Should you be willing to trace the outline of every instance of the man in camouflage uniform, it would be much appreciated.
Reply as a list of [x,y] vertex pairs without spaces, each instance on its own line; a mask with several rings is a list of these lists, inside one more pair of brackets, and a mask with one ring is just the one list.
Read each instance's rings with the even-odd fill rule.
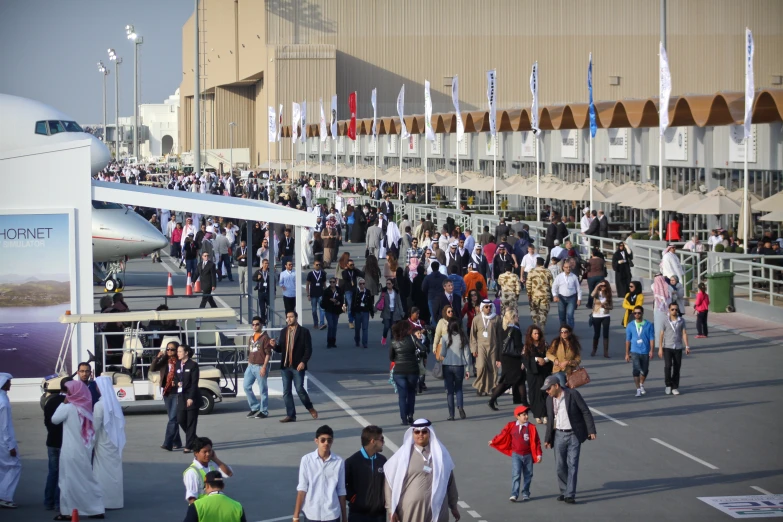
[[537,260],[537,266],[529,272],[526,286],[528,295],[531,317],[533,324],[537,325],[543,329],[545,328],[550,307],[551,290],[554,279],[550,270],[544,268],[544,261],[540,256]]
[[521,283],[519,277],[511,271],[512,267],[508,266],[506,272],[497,277],[497,282],[501,293],[500,297],[501,303],[501,317],[504,317],[507,309],[512,309],[518,312],[518,301],[521,290]]

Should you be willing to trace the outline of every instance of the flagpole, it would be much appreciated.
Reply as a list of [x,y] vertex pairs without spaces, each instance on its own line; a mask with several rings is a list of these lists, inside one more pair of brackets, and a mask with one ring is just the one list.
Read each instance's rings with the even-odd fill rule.
[[494,168],[493,177],[493,204],[494,214],[497,215],[498,214],[497,201],[497,157],[498,139],[496,138],[497,134],[489,137],[494,140],[493,147],[494,145],[494,151],[493,170]]
[[377,188],[377,135],[373,136],[375,146],[374,149],[374,183]]
[[658,159],[659,167],[658,202],[658,222],[659,220],[658,228],[659,240],[663,240],[663,226],[662,203],[663,180],[664,176],[663,169],[663,147],[664,145],[663,134],[659,132],[659,155]]
[[428,166],[427,151],[426,144],[428,140],[426,138],[426,133],[425,135],[424,151],[425,171],[425,204],[429,203],[428,202]]
[[535,151],[536,171],[536,220],[538,220],[540,216],[540,177],[539,154],[539,150],[538,137],[534,134]]
[[319,177],[321,185],[322,190],[323,189],[322,156],[322,152],[320,130],[320,125],[319,127],[318,149],[319,161]]
[[[307,161],[308,157],[307,152],[308,148],[307,146],[308,138],[306,130],[306,124],[305,126],[302,130],[302,134],[304,138],[305,146],[305,162],[304,166],[305,168],[304,173],[304,177],[307,178]],[[306,102],[305,100],[304,107],[305,121],[307,120],[306,115]]]
[[590,210],[594,209],[593,192],[593,183],[594,163],[594,159],[593,140],[592,133],[590,130],[589,135],[589,184]]
[[460,195],[460,171],[459,152],[460,142],[455,140],[456,146],[456,165],[457,169],[456,176],[457,174],[456,187],[456,196],[457,208],[459,208],[459,203],[461,202]]
[[[354,133],[354,191],[357,192],[357,163],[358,141],[358,136],[355,128]],[[353,92],[355,96],[356,112],[356,119],[358,119],[358,91]]]

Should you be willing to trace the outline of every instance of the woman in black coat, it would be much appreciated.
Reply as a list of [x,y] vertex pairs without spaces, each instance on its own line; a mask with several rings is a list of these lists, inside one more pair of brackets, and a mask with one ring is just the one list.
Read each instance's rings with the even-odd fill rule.
[[613,255],[612,260],[612,267],[615,274],[615,283],[618,296],[624,296],[628,293],[631,280],[631,270],[633,257],[632,253],[626,250],[623,242],[620,242],[617,249]]
[[403,307],[404,314],[407,315],[408,309],[408,297],[410,296],[412,283],[409,278],[405,276],[403,268],[398,266],[395,273],[395,285],[399,291]]
[[366,221],[366,217],[363,212],[361,206],[357,205],[354,209],[354,223],[351,232],[351,243],[358,243],[362,244],[365,243],[367,226]]
[[544,331],[538,325],[530,325],[527,330],[522,355],[522,362],[526,369],[528,388],[530,392],[528,397],[531,411],[537,423],[546,422],[547,415],[546,408],[546,392],[541,391],[545,380],[552,372],[552,362],[546,359],[546,352],[548,347],[544,338]]
[[[495,347],[497,364],[501,369],[501,377],[497,385],[493,390],[488,404],[491,409],[498,411],[497,399],[511,387],[514,404],[527,404],[527,394],[525,386],[526,372],[522,361],[523,341],[521,332],[518,323],[518,312],[514,309],[508,309],[503,317],[504,335],[504,340]],[[503,353],[508,351],[512,353]]]
[[402,425],[409,425],[413,423],[413,419],[416,395],[419,381],[419,361],[418,354],[419,350],[413,335],[412,329],[408,321],[398,321],[392,328],[392,339],[389,352],[390,361],[394,363],[393,378],[398,396],[399,409]]
[[336,332],[339,316],[344,310],[344,294],[337,285],[337,279],[333,275],[329,280],[329,286],[325,289],[322,297],[320,306],[324,310],[328,325],[327,338],[327,348],[336,348]]
[[194,352],[193,348],[186,345],[180,345],[177,349],[177,355],[179,362],[176,367],[176,378],[178,390],[177,403],[177,419],[180,426],[186,434],[186,439],[184,453],[191,453],[196,436],[199,409],[201,405],[201,398],[198,387],[199,383],[199,366],[191,358]]
[[420,311],[420,319],[424,324],[428,324],[430,321],[429,305],[427,299],[427,294],[422,291],[422,285],[425,278],[425,267],[423,264],[417,266],[417,274],[414,279],[411,286],[411,293],[413,306],[418,307]]

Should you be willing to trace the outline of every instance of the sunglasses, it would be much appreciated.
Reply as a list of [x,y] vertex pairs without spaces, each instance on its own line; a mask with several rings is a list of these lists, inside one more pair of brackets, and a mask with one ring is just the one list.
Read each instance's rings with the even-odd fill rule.
[[445,313],[449,314],[453,314],[453,310],[449,310]]
[[167,348],[166,351],[169,352],[173,352],[177,350],[174,348]]
[[428,428],[423,428],[419,429],[415,428],[413,430],[413,434],[419,435],[420,434],[425,434],[429,433],[429,432]]
[[566,334],[571,333],[567,330],[560,330],[561,335],[562,334]]
[[359,286],[365,286],[365,283],[358,283]]
[[329,282],[330,284],[334,284],[337,282],[334,280],[330,280]]
[[318,441],[320,443],[326,443],[330,444],[333,442],[333,438],[322,437],[324,438],[319,438]]
[[261,324],[261,323],[254,322],[253,324],[252,322],[252,326],[257,327],[255,326],[259,326],[260,328]]

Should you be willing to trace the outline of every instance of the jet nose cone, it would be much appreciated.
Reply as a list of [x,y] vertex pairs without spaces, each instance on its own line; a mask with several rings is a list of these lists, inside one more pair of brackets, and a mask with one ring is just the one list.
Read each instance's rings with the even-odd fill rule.
[[152,236],[147,236],[144,242],[150,245],[150,252],[165,248],[169,243],[168,238],[161,233],[156,234],[158,235]]
[[91,144],[90,148],[91,152],[91,175],[95,175],[109,164],[111,160],[111,155],[108,148],[104,142],[93,136],[91,136]]

